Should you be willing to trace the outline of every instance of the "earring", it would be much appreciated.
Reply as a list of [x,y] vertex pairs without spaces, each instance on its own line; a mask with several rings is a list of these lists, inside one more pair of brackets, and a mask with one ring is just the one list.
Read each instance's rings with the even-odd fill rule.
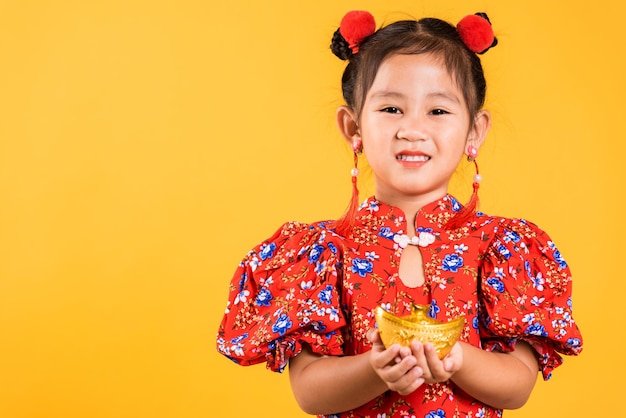
[[478,150],[475,146],[471,145],[469,145],[467,149],[467,157],[468,161],[474,161],[476,158],[478,154]]
[[478,150],[475,146],[471,145],[469,145],[467,149],[467,158],[469,162],[473,162],[475,166],[476,173],[474,176],[475,189],[479,188],[478,187],[478,183],[482,180],[482,177],[479,172],[478,166],[476,160],[478,154]]
[[356,182],[356,178],[359,174],[358,163],[358,157],[362,152],[362,143],[359,139],[353,143],[352,149],[353,147],[354,157],[354,166],[351,170],[351,174],[353,178],[353,182]]
[[357,179],[359,174],[358,163],[359,156],[362,152],[362,144],[360,140],[354,142],[352,146],[353,150],[354,165],[351,171],[352,192],[350,202],[346,211],[340,219],[336,223],[336,232],[343,236],[348,236],[351,232],[352,228],[354,224],[354,220],[357,214],[359,206],[359,193]]
[[467,157],[468,161],[473,163],[475,167],[475,174],[473,178],[473,185],[472,183],[473,190],[469,200],[446,224],[446,229],[450,230],[458,228],[462,226],[467,222],[477,209],[479,202],[478,191],[482,177],[479,171],[476,159],[478,153],[478,149],[472,145],[469,145],[467,149]]

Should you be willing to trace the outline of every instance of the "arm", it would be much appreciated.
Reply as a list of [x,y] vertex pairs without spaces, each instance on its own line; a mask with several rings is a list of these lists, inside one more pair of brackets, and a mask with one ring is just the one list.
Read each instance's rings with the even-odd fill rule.
[[388,390],[393,390],[403,395],[411,393],[424,383],[442,382],[450,379],[471,396],[495,408],[512,409],[521,407],[527,400],[535,384],[538,365],[533,349],[526,342],[518,342],[515,351],[508,353],[488,352],[465,343],[457,343],[446,358],[439,360],[432,344],[414,343],[411,349],[394,345],[387,349],[383,346],[377,331],[371,330],[368,337],[373,344],[370,352],[354,356],[338,357],[318,356],[307,347],[290,361],[290,381],[296,401],[305,412],[311,414],[327,414],[341,412],[359,407]]
[[489,352],[465,343],[457,343],[446,358],[439,360],[432,344],[413,343],[411,354],[417,358],[417,367],[424,369],[424,377],[427,383],[442,382],[449,379],[471,396],[490,406],[501,409],[516,409],[524,405],[528,399],[536,382],[539,367],[535,352],[528,343],[519,340],[515,346],[515,350],[509,353]]
[[467,393],[482,402],[497,408],[506,409],[516,409],[524,405],[528,399],[535,385],[539,368],[535,352],[528,343],[519,340],[515,346],[515,350],[509,353],[489,352],[468,344],[460,343],[463,351],[463,367],[452,376],[451,380]]
[[315,355],[306,345],[301,353],[291,359],[289,371],[291,385],[295,398],[302,410],[309,414],[328,414],[341,412],[359,407],[390,389],[403,394],[411,393],[425,381],[421,377],[421,369],[415,368],[416,360],[409,348],[395,345],[386,350],[379,342],[369,352],[353,356],[337,357]]

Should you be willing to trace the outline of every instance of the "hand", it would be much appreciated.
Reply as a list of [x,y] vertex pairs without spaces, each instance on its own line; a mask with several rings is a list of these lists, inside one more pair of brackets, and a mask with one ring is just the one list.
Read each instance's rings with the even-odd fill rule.
[[411,346],[411,356],[416,359],[416,368],[420,368],[422,373],[422,377],[426,383],[431,384],[444,382],[450,379],[461,367],[463,363],[463,349],[461,343],[457,342],[452,348],[445,358],[441,360],[439,359],[433,344],[428,342],[427,343],[413,342]]
[[395,344],[387,349],[385,349],[377,329],[370,329],[367,335],[368,339],[372,344],[372,348],[369,359],[370,364],[381,380],[386,384],[389,389],[397,392],[402,395],[407,395],[414,391],[424,383],[423,373],[422,368],[416,367],[417,363],[417,359],[411,352],[410,347],[405,347]]

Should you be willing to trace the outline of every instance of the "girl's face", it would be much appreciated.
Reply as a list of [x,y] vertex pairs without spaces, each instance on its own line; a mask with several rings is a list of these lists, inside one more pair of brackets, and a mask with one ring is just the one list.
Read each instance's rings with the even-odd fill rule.
[[449,181],[469,143],[478,148],[483,141],[473,122],[470,126],[470,117],[463,94],[439,59],[431,54],[417,54],[411,55],[395,54],[384,60],[365,99],[362,111],[352,141],[362,141],[363,150],[374,173],[377,198],[391,204],[402,206],[401,202],[413,201],[425,204],[441,197],[447,193]]

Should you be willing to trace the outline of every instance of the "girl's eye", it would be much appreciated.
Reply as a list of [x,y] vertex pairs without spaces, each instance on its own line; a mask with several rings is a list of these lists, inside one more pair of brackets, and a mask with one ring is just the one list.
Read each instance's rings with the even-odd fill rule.
[[434,115],[442,115],[450,113],[442,109],[433,109],[430,113]]
[[400,109],[397,108],[397,107],[389,106],[391,107],[386,107],[380,110],[383,112],[397,114],[397,113],[401,113]]

